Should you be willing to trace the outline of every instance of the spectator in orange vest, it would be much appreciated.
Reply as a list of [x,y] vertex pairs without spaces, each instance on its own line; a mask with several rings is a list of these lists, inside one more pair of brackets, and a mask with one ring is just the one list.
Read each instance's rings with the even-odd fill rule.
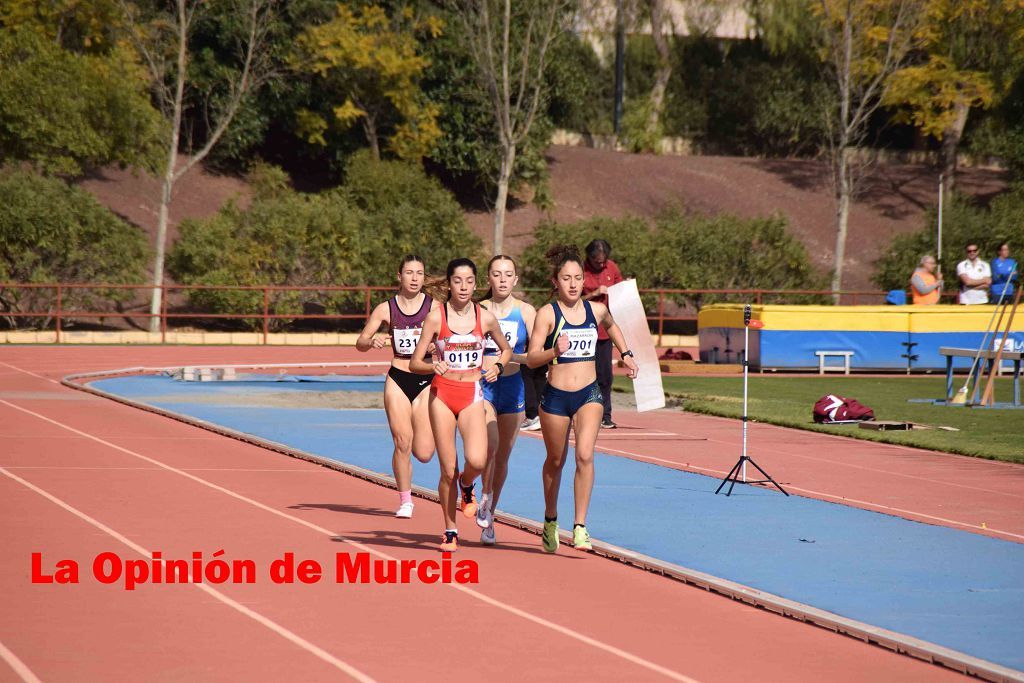
[[930,255],[925,255],[921,259],[918,267],[913,274],[911,282],[912,303],[916,305],[932,305],[938,303],[943,282],[935,273],[937,265],[936,259]]

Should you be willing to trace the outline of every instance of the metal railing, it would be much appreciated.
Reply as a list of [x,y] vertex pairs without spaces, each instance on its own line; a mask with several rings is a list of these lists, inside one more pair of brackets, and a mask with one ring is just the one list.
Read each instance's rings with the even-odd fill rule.
[[[159,318],[160,342],[166,342],[169,320],[254,321],[266,345],[273,321],[330,321],[365,320],[372,312],[376,297],[394,292],[394,286],[295,286],[161,285],[161,310],[158,314],[148,313],[148,303],[134,303],[134,307],[145,306],[145,310],[126,310],[118,304],[123,297],[110,294],[93,298],[105,299],[115,309],[106,311],[88,310],[67,300],[85,289],[99,292],[150,293],[155,289],[151,284],[130,285],[103,283],[0,283],[0,319],[8,319],[13,330],[15,319],[44,320],[36,329],[46,329],[52,321],[58,344],[69,320],[100,320],[118,318],[126,320]],[[829,290],[737,289],[639,289],[647,310],[648,324],[662,346],[666,323],[696,322],[698,310],[711,299],[715,302],[729,300],[760,305],[766,303],[785,303],[794,299],[820,298],[824,302],[835,293]],[[261,302],[249,313],[222,313],[191,310],[186,306],[180,310],[168,310],[168,295],[175,293],[204,292],[252,292],[261,294]],[[279,312],[275,309],[275,294],[315,292],[319,295],[350,295],[349,311],[333,313]],[[884,303],[887,291],[851,290],[838,293],[846,306],[867,303]],[[37,302],[45,305],[45,310],[21,310],[17,308],[20,291],[36,292],[52,290],[46,301]],[[523,288],[517,291],[536,303],[544,302],[550,294],[550,289]],[[320,302],[306,301],[301,303],[323,306]],[[942,294],[947,298],[956,296],[955,292]]]

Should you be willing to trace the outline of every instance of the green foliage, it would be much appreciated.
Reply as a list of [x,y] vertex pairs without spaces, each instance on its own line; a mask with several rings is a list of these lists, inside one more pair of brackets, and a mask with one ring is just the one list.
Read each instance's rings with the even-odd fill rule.
[[[755,40],[735,43],[697,36],[673,40],[672,64],[673,76],[666,91],[665,110],[660,120],[665,135],[690,137],[704,152],[749,155],[769,155],[814,154],[824,138],[824,121],[821,115],[823,98],[830,96],[827,85],[821,81],[817,66],[800,50],[771,55],[762,42]],[[634,143],[646,125],[646,101],[652,86],[657,57],[650,36],[631,36],[627,45],[626,66],[627,103],[622,129],[634,147],[651,149],[654,145]]]
[[[244,211],[232,202],[210,219],[182,221],[179,236],[168,256],[168,271],[182,284],[249,286],[264,285],[319,286],[351,283],[353,274],[351,248],[358,242],[360,216],[338,192],[310,195],[274,192],[268,197],[257,197],[250,208]],[[216,291],[193,290],[189,292],[190,303],[199,311],[240,314],[263,311],[263,292],[258,290]],[[306,304],[317,304],[329,311],[339,311],[353,304],[353,296],[317,291],[271,292],[270,312],[279,316],[302,313]],[[271,322],[274,330],[287,323],[287,318]],[[248,318],[247,325],[255,327],[258,321]]]
[[[449,10],[440,15],[450,30],[425,45],[426,55],[430,62],[423,81],[423,88],[430,100],[439,106],[438,123],[442,133],[429,157],[431,161],[443,168],[450,176],[473,186],[484,196],[493,196],[499,173],[501,155],[492,104],[485,89],[480,86],[474,62],[466,42],[455,29],[460,20]],[[523,143],[518,146],[510,188],[515,189],[530,186],[536,189],[535,203],[543,204],[551,199],[546,184],[548,177],[547,163],[544,154],[553,131],[552,122],[541,110]],[[559,72],[561,76],[549,76],[549,83],[572,81],[572,73]],[[564,100],[556,95],[553,99],[564,112],[569,110],[569,90]],[[551,81],[562,77],[566,80]]]
[[[989,262],[994,256],[999,244],[1006,241],[1019,254],[1024,245],[1024,188],[996,197],[988,208],[979,206],[967,198],[957,195],[945,203],[943,217],[943,252],[941,262],[947,291],[956,290],[955,265],[965,258],[964,249],[966,243],[971,240],[979,245],[981,258]],[[876,263],[875,283],[883,289],[905,289],[922,256],[935,253],[937,242],[937,217],[933,209],[927,214],[921,231],[894,237],[889,248]]]
[[346,169],[346,180],[342,190],[352,205],[363,212],[360,242],[353,256],[358,266],[359,284],[370,283],[379,284],[393,281],[399,259],[407,253],[416,253],[425,257],[428,272],[442,272],[448,261],[459,256],[481,259],[481,242],[466,226],[461,208],[449,192],[435,179],[428,176],[417,165],[396,161],[375,161],[364,151],[353,157]]
[[980,155],[999,158],[1009,172],[1011,181],[1019,184],[1024,182],[1024,71],[1023,69],[1006,97],[1002,101],[976,128],[968,133],[968,144],[972,153]]
[[897,113],[897,120],[909,120],[925,134],[940,139],[955,126],[956,106],[988,108],[1004,96],[1013,77],[1024,65],[1024,9],[1017,0],[927,0],[923,23],[919,30],[922,47],[917,60],[893,74],[886,104],[902,107]]
[[[173,277],[183,284],[304,286],[311,290],[270,293],[270,313],[289,317],[302,312],[355,313],[364,310],[363,294],[324,291],[321,287],[392,283],[400,257],[409,252],[425,255],[429,269],[437,271],[454,256],[479,256],[480,242],[465,226],[460,208],[447,191],[415,165],[393,161],[374,161],[365,151],[350,161],[345,186],[318,194],[300,194],[289,188],[280,170],[263,166],[253,169],[257,196],[246,211],[231,203],[210,219],[183,221],[180,236],[169,254],[168,267]],[[263,291],[205,292],[200,290],[189,293],[192,305],[204,311],[242,315],[263,310]],[[289,324],[287,318],[274,322],[275,329]],[[254,328],[259,321],[245,318],[244,323]]]
[[[86,191],[69,186],[61,180],[18,171],[0,173],[0,282],[37,283],[87,283],[134,284],[143,280],[149,255],[145,237],[139,230],[123,221],[101,205]],[[9,316],[20,311],[53,309],[56,304],[56,291],[48,289],[0,289],[0,309]],[[131,297],[126,290],[68,289],[62,295],[62,307],[66,312],[77,309],[102,310],[104,303],[123,301]],[[40,318],[27,323],[39,326]]]
[[31,31],[47,42],[56,44],[64,49],[79,53],[102,54],[108,53],[116,47],[125,20],[117,0],[48,0],[44,3],[37,0],[5,0],[0,5],[0,26]]
[[158,160],[163,124],[159,113],[150,105],[145,74],[126,50],[118,49],[102,55],[80,55],[63,49],[33,31],[0,29],[0,154],[0,160],[28,161],[44,172],[78,175],[87,168],[113,163],[154,168]]
[[625,104],[621,125],[621,134],[622,140],[626,147],[634,152],[648,152],[657,151],[659,142],[664,135],[664,120],[659,116],[658,125],[653,131],[648,128],[648,122],[654,107],[649,98],[635,98]]
[[614,75],[611,66],[602,65],[591,45],[573,32],[564,32],[557,36],[551,47],[550,66],[546,74],[549,88],[548,116],[556,127],[584,133],[597,134],[609,134],[613,133]]
[[389,16],[383,7],[372,5],[354,9],[339,3],[336,16],[328,23],[309,27],[299,38],[294,63],[297,70],[315,75],[319,87],[329,94],[328,112],[305,110],[299,121],[301,134],[310,143],[327,145],[325,134],[332,126],[344,131],[358,122],[362,124],[371,147],[377,155],[379,137],[385,139],[391,152],[402,159],[418,159],[430,152],[441,133],[437,123],[438,107],[424,97],[419,82],[428,64],[419,41],[439,37],[444,23],[433,13],[418,19],[411,8],[405,7]]
[[[814,269],[804,245],[788,232],[786,220],[779,216],[748,219],[725,214],[709,216],[673,211],[660,216],[652,225],[640,218],[598,218],[571,224],[542,224],[535,232],[535,242],[522,253],[526,286],[550,287],[551,272],[543,253],[554,244],[575,244],[582,250],[594,238],[605,238],[613,248],[612,256],[625,277],[636,277],[639,288],[695,289],[815,289],[824,287],[823,276]],[[727,299],[724,295],[683,295],[673,298],[678,303],[698,306]],[[644,297],[648,310],[653,310],[655,297]]]

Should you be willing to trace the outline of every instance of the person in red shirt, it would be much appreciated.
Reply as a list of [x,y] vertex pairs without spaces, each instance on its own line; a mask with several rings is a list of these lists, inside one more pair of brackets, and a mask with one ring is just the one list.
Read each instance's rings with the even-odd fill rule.
[[[610,259],[611,247],[608,242],[602,239],[594,239],[585,247],[586,259],[584,267],[583,299],[608,305],[607,289],[611,286],[624,280],[618,266]],[[603,396],[604,413],[601,428],[615,429],[617,425],[612,421],[611,388],[612,382],[612,343],[606,331],[599,325],[596,352],[596,362],[597,380]]]

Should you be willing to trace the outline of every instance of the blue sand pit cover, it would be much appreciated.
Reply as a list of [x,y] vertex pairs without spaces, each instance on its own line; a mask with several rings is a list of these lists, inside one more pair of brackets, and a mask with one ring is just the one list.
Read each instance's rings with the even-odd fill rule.
[[[808,498],[786,497],[772,490],[739,485],[730,498],[714,495],[718,479],[600,453],[596,454],[596,484],[587,524],[595,538],[647,555],[953,649],[1020,671],[1024,664],[1024,545]],[[184,383],[158,377],[129,377],[92,382],[98,389],[285,444],[316,455],[390,475],[392,442],[383,411],[351,411],[317,408],[276,408],[246,405],[245,394],[309,390],[380,389],[380,379],[373,385],[281,383],[239,386],[232,382]],[[501,501],[502,510],[539,521],[544,511],[539,477],[545,452],[539,439],[520,438],[515,447]],[[572,509],[573,457],[568,458],[558,505],[564,512]],[[414,482],[428,488],[436,487],[437,465],[414,462]],[[200,402],[213,392],[221,397],[215,402]]]

